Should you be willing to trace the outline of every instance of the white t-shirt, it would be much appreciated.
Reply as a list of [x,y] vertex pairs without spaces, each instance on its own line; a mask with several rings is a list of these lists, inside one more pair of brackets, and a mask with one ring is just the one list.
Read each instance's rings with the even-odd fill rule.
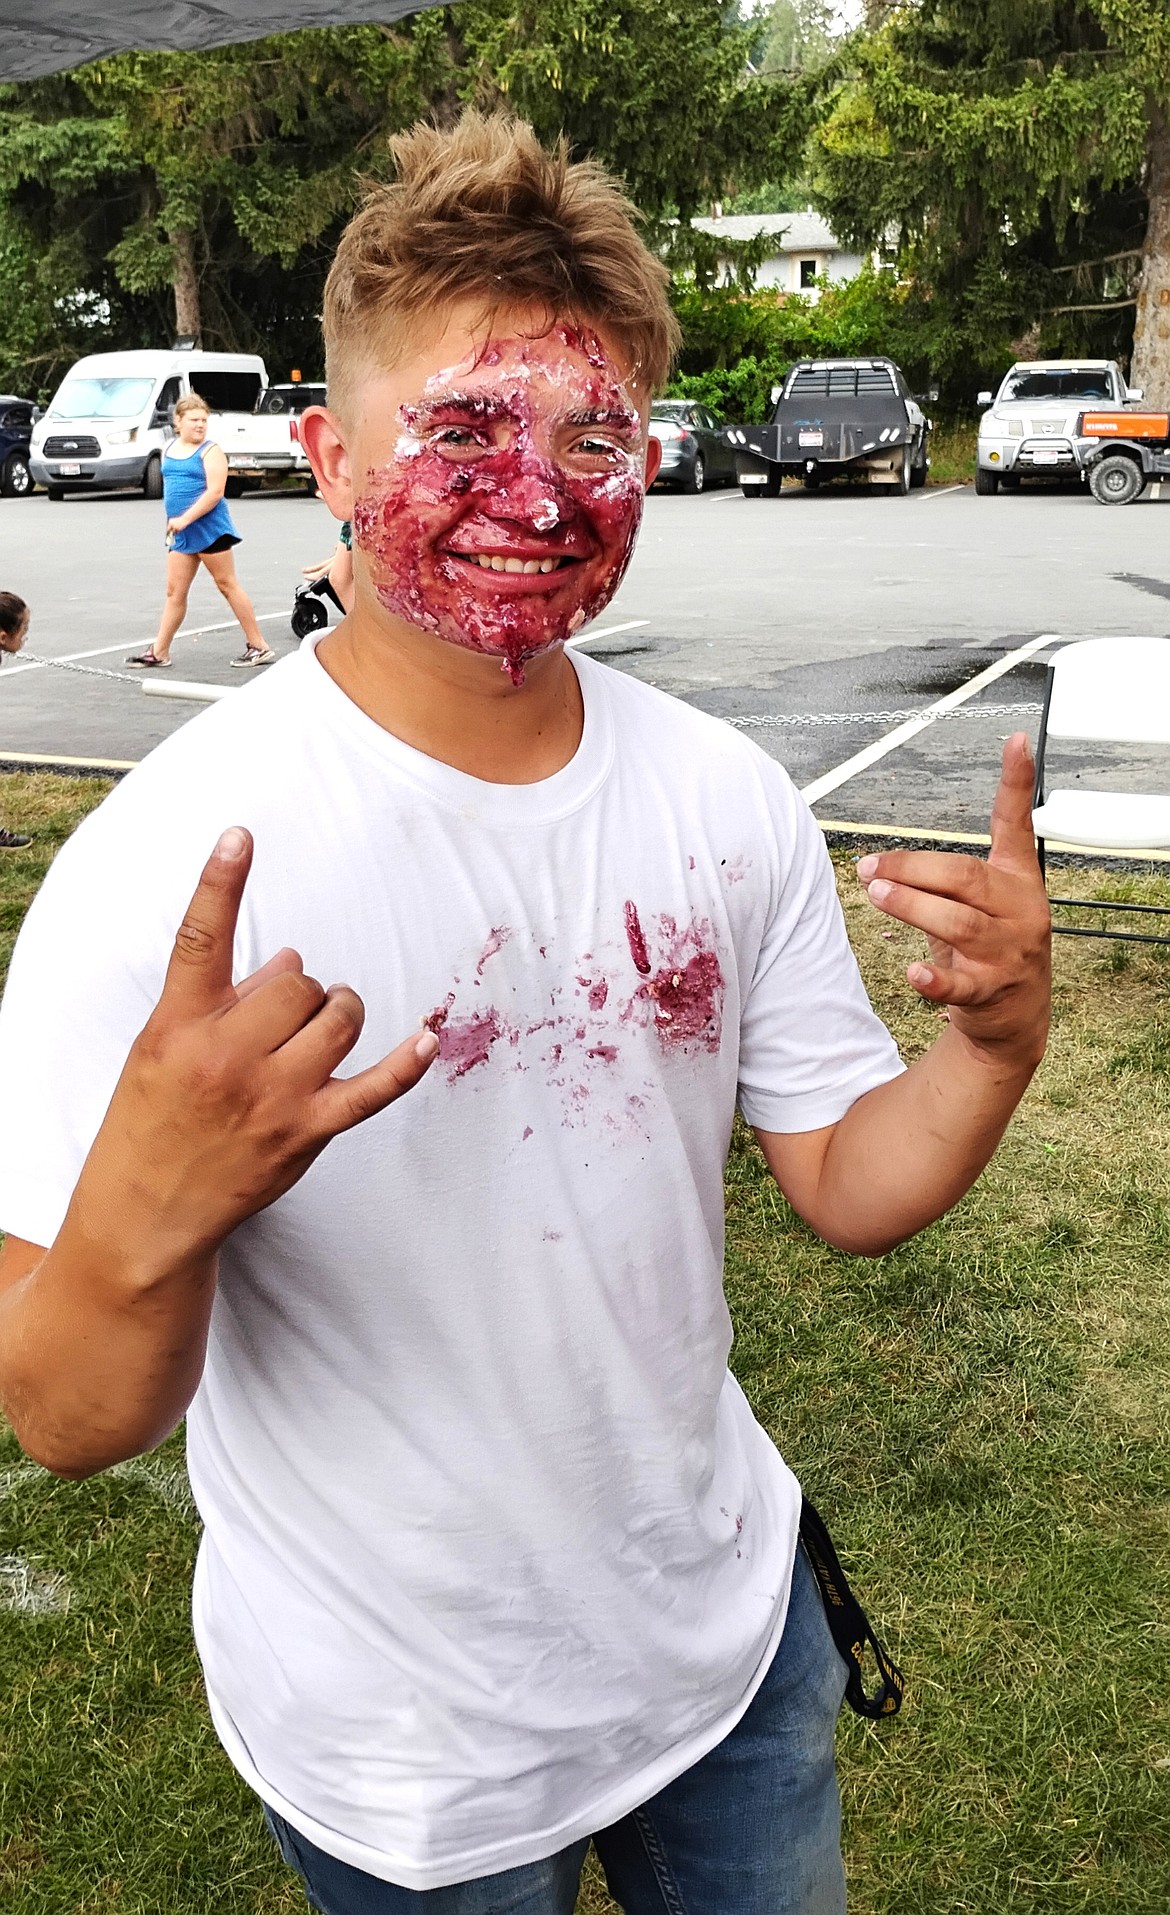
[[242,822],[257,841],[235,952],[240,976],[288,944],[322,982],[348,981],[367,1005],[365,1032],[346,1070],[372,1063],[438,1006],[449,1006],[440,1059],[411,1096],[331,1145],[299,1184],[224,1245],[204,1379],[187,1417],[190,1476],[205,1527],[193,1594],[196,1633],[217,1732],[243,1777],[291,1824],[335,1857],[409,1889],[429,1889],[532,1862],[619,1818],[697,1761],[735,1725],[763,1676],[784,1624],[799,1508],[799,1489],[726,1368],[732,1332],[722,1290],[724,1161],[736,1102],[753,1125],[790,1133],[825,1126],[901,1068],[891,1039],[870,1008],[848,945],[820,832],[782,770],[734,729],[578,655],[586,715],[582,745],[565,769],[535,786],[492,786],[417,753],[366,717],[327,676],[311,645],[181,729],[118,787],[61,852],[21,932],[0,1022],[0,1089],[8,1119],[0,1172],[0,1227],[34,1242],[51,1243],[131,1043],[157,999],[176,925],[220,829]]

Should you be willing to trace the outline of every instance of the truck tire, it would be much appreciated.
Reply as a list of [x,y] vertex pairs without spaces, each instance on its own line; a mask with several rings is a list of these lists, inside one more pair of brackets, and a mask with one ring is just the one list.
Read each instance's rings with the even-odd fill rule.
[[920,443],[916,462],[911,464],[910,485],[911,489],[920,489],[926,485],[930,462],[926,450],[925,436]]
[[1137,499],[1145,487],[1145,476],[1136,459],[1124,453],[1116,453],[1099,460],[1089,471],[1089,485],[1095,500],[1106,505],[1126,505]]
[[987,470],[981,467],[976,467],[974,487],[977,496],[993,496],[997,493],[999,486],[999,474]]
[[900,466],[896,469],[894,491],[898,496],[907,496],[911,488],[911,454],[910,447],[906,445],[903,449]]
[[225,498],[236,499],[242,496],[245,490],[244,480],[240,476],[230,475],[225,483]]
[[819,474],[807,472],[802,475],[802,482],[803,486],[806,491],[815,491],[819,489],[821,484],[821,478]]
[[152,501],[160,500],[163,496],[163,484],[160,458],[156,455],[148,460],[142,476],[141,489],[143,498]]
[[0,494],[7,497],[23,497],[32,493],[34,486],[27,457],[21,450],[13,450],[5,461],[0,476]]
[[48,498],[51,502],[60,502],[64,500],[66,496],[66,489],[62,486],[53,484],[49,484],[46,489]]

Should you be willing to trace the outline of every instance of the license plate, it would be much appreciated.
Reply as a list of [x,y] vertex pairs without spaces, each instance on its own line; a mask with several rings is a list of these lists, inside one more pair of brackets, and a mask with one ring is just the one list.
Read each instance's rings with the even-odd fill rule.
[[258,460],[250,455],[232,455],[229,459],[229,466],[233,468],[242,468],[253,469],[258,466]]
[[801,430],[798,434],[798,446],[803,447],[823,447],[824,439],[823,430]]
[[64,463],[59,466],[58,470],[62,477],[79,476],[81,472],[81,465],[78,463]]
[[1056,448],[1038,448],[1032,453],[1033,463],[1038,464],[1049,464],[1054,465],[1059,462],[1059,454]]

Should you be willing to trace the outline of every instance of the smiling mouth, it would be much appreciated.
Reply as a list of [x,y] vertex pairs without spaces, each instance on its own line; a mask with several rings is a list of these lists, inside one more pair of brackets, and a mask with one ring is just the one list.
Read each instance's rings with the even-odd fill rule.
[[563,570],[580,562],[577,558],[565,555],[536,559],[526,559],[498,554],[468,554],[449,550],[447,555],[463,564],[490,572],[529,576],[549,574]]

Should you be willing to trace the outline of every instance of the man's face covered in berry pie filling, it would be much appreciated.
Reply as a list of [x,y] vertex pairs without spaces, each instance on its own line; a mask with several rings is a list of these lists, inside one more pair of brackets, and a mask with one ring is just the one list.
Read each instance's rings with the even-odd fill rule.
[[[516,686],[522,683],[526,661],[564,641],[609,603],[625,572],[639,527],[644,495],[645,427],[628,378],[597,335],[586,328],[561,322],[539,336],[501,326],[457,362],[419,377],[417,391],[397,406],[388,449],[369,470],[354,470],[354,535],[378,598],[387,611],[444,640],[498,659]],[[376,380],[364,390],[363,409],[391,382]]]

